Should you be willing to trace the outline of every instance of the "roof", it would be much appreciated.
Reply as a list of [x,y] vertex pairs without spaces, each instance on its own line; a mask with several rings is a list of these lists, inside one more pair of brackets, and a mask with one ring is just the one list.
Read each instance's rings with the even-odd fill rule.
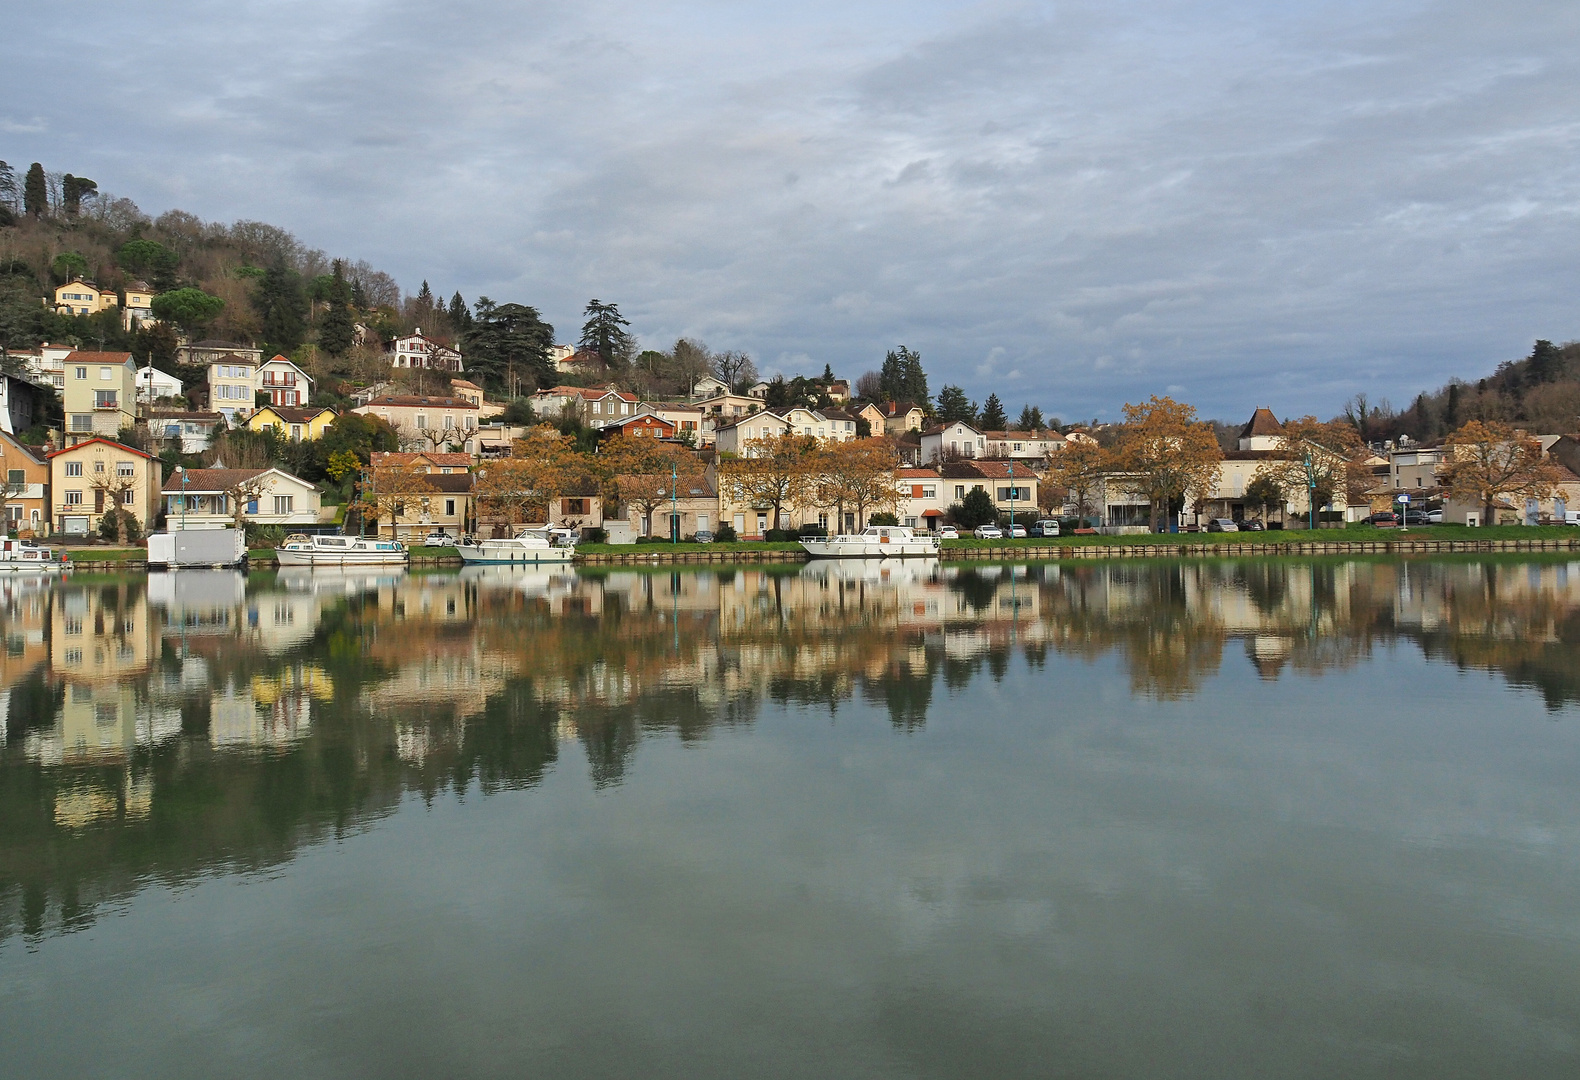
[[452,379],[451,384],[452,388],[457,387],[468,390],[482,391],[483,388],[467,380],[456,379]]
[[244,469],[213,468],[209,469],[190,469],[173,472],[160,489],[165,492],[213,492],[230,490],[271,470],[266,468]]
[[897,475],[903,479],[917,478],[936,479],[941,475],[937,470],[929,468],[902,468],[897,471]]
[[325,407],[310,407],[304,408],[269,405],[260,408],[253,414],[253,418],[266,412],[272,413],[288,423],[306,423],[326,412],[336,415],[333,409]]
[[73,452],[95,443],[99,443],[151,460],[155,460],[154,456],[138,449],[104,437],[94,437],[58,450],[51,451],[47,456],[51,459],[62,454]]
[[435,406],[448,408],[471,409],[479,408],[476,404],[466,399],[445,397],[430,397],[411,395],[388,395],[372,399],[364,408],[379,406],[407,407]]
[[1239,438],[1248,438],[1256,436],[1278,436],[1284,434],[1284,428],[1270,409],[1263,407],[1258,407],[1254,412],[1252,417],[1239,433]]
[[936,434],[956,425],[961,426],[979,435],[984,434],[972,425],[964,421],[953,421],[940,423],[924,430],[922,434],[929,435]]
[[826,409],[820,410],[821,414],[825,419],[851,421],[855,419],[854,415],[842,409],[830,407]]
[[616,428],[620,428],[634,423],[653,424],[660,424],[672,428],[675,424],[651,412],[645,412],[633,416],[613,421],[603,426],[602,430],[606,431]]
[[1018,430],[990,431],[984,430],[979,433],[985,438],[994,441],[1066,441],[1062,435],[1052,430],[1037,429],[1028,431]]
[[877,403],[877,408],[887,417],[893,417],[903,415],[915,410],[920,410],[922,406],[909,402],[898,402],[890,401]]
[[190,344],[187,348],[208,350],[217,349],[228,349],[247,348],[238,343],[217,339],[207,339]]
[[48,455],[39,453],[43,448],[30,447],[20,441],[18,437],[10,433],[0,430],[0,437],[15,447],[22,453],[38,464],[44,464]]
[[132,360],[132,354],[128,352],[92,351],[75,350],[68,354],[64,361],[69,362],[109,364],[116,364],[123,365]]
[[420,459],[439,467],[469,467],[474,463],[471,454],[454,452],[383,452],[375,451],[370,454],[370,464],[397,466],[413,464]]
[[[979,476],[990,479],[1037,480],[1036,473],[1023,463],[991,460],[964,459],[947,463],[940,467],[942,475],[948,477],[958,477]],[[1018,468],[1018,472],[1011,473],[1011,468]]]
[[429,473],[422,478],[424,483],[431,489],[449,493],[462,493],[471,492],[473,485],[473,476],[468,472],[446,474],[438,473]]

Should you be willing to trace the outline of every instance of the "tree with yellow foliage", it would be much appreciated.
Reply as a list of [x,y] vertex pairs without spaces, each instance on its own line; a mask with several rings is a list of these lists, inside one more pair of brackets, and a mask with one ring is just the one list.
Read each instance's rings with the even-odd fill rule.
[[819,449],[812,464],[814,497],[818,505],[837,507],[836,533],[843,521],[846,505],[856,508],[856,532],[864,528],[868,513],[892,512],[898,508],[900,497],[898,474],[899,459],[892,440],[882,437],[831,443]]
[[[1363,503],[1377,480],[1365,464],[1369,451],[1352,424],[1344,421],[1323,422],[1309,415],[1283,422],[1282,430],[1271,456],[1259,465],[1252,482],[1262,480],[1268,489],[1275,487],[1287,496],[1297,492],[1305,493],[1308,513],[1333,502],[1341,493],[1347,505]],[[1310,473],[1305,463],[1310,459]]]
[[1038,490],[1041,508],[1051,513],[1061,508],[1054,503],[1056,485],[1069,491],[1069,502],[1076,506],[1077,516],[1084,520],[1092,512],[1095,493],[1102,487],[1112,465],[1109,456],[1094,440],[1072,439],[1067,441],[1064,449],[1051,452],[1048,456],[1047,478],[1053,482],[1044,485]]
[[692,489],[703,485],[704,469],[695,454],[685,447],[672,442],[622,433],[611,437],[600,447],[598,456],[605,497],[622,502],[642,512],[646,535],[653,536],[652,515],[673,498],[687,497]]
[[1562,473],[1544,458],[1540,441],[1499,422],[1478,420],[1467,423],[1449,435],[1444,442],[1446,463],[1440,470],[1441,481],[1453,498],[1481,505],[1483,525],[1496,524],[1496,502],[1500,497],[1543,498],[1554,491]]
[[474,494],[480,515],[503,517],[507,523],[526,522],[538,513],[546,521],[551,500],[574,489],[586,487],[591,483],[591,471],[585,458],[574,449],[574,437],[563,435],[551,425],[539,425],[514,442],[511,457],[489,462],[475,473]]
[[782,511],[815,504],[814,470],[818,456],[818,444],[814,437],[785,432],[749,440],[745,444],[746,456],[722,461],[720,465],[721,483],[727,482],[735,486],[743,500],[753,505],[772,507],[775,531],[782,528]]
[[1112,453],[1113,484],[1148,500],[1150,527],[1156,532],[1160,518],[1169,513],[1174,503],[1200,501],[1216,490],[1223,455],[1212,425],[1198,420],[1194,407],[1154,395],[1147,403],[1124,405],[1125,419]]

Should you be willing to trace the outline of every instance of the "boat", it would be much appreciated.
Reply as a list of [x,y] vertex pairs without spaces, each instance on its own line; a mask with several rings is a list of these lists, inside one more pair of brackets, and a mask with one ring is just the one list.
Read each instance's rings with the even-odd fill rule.
[[870,526],[858,534],[844,534],[824,539],[802,540],[801,545],[813,558],[871,558],[938,557],[942,539],[930,533],[917,533],[910,528],[898,526]]
[[30,542],[6,538],[0,540],[0,573],[16,573],[37,574],[58,573],[64,569],[64,563],[51,549],[36,546]]
[[468,538],[456,548],[464,562],[469,565],[550,564],[569,564],[574,556],[574,543],[554,544],[550,538],[550,530],[546,528],[526,528],[507,538]]
[[343,567],[347,566],[406,565],[408,558],[406,547],[400,541],[344,536],[293,534],[274,550],[280,566]]

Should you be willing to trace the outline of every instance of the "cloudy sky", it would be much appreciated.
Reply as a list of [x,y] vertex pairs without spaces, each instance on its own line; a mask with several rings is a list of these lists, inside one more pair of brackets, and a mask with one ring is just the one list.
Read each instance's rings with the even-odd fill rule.
[[264,219],[331,253],[366,259],[416,287],[532,303],[569,339],[589,296],[618,302],[646,345],[687,335],[754,354],[763,369],[867,371],[897,342],[920,349],[935,388],[947,381],[1071,418],[1115,415],[1122,402],[1169,391],[1210,415],[1237,418],[1258,404],[1331,416],[1357,390],[1405,404],[1414,392],[1528,352],[1532,338],[1580,338],[1580,6],[1568,0],[1381,0],[1290,3],[1175,0],[1061,4],[876,0],[628,2],[238,0],[133,4],[88,0],[70,20],[45,3],[11,8],[0,88],[0,158],[89,176],[154,213],[177,206],[211,219]]

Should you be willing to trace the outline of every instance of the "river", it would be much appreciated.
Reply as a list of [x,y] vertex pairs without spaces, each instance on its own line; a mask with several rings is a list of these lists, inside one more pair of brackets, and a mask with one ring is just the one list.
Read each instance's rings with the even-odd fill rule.
[[1456,559],[1117,561],[1079,565],[820,564],[679,572],[189,573],[0,583],[6,649],[0,663],[0,1074],[16,1077],[487,1077],[1574,1077],[1580,1066],[1580,561],[1479,556]]

